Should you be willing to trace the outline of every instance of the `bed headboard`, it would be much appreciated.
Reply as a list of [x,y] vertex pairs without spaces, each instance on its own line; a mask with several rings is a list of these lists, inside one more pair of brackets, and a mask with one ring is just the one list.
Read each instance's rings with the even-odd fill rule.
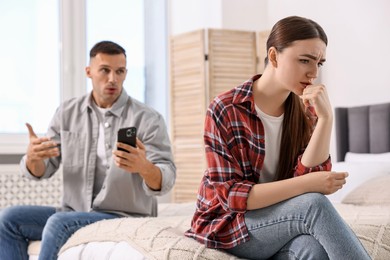
[[390,102],[388,103],[349,107],[339,107],[335,108],[336,143],[337,155],[337,161],[344,161],[347,152],[362,153],[379,153],[390,152]]

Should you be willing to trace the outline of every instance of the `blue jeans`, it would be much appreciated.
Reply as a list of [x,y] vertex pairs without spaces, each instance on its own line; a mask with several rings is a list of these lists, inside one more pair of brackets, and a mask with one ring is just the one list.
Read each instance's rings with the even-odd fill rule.
[[239,257],[250,259],[331,259],[337,260],[340,259],[350,260],[371,259],[359,240],[350,228],[343,220],[325,195],[317,193],[307,193],[265,208],[256,210],[248,211],[245,215],[245,221],[249,234],[250,240],[226,251]]
[[119,217],[118,215],[98,212],[56,212],[55,208],[51,207],[35,206],[13,206],[0,211],[0,259],[19,260],[23,260],[28,259],[27,249],[29,241],[41,240],[41,249],[39,259],[49,260],[53,259],[57,259],[58,252],[72,234],[79,229],[89,224],[105,219],[110,219]]

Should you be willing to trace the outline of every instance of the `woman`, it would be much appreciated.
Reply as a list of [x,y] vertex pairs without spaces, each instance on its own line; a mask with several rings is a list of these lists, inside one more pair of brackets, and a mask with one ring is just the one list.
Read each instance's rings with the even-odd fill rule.
[[358,239],[349,227],[343,221],[324,194],[334,193],[344,185],[348,174],[344,172],[331,172],[331,160],[329,154],[329,148],[333,119],[332,108],[324,85],[312,83],[317,78],[319,69],[325,61],[327,37],[322,28],[315,22],[305,18],[293,16],[282,19],[274,25],[267,42],[267,54],[265,71],[232,90],[218,96],[210,105],[206,116],[204,138],[208,167],[202,180],[198,194],[197,208],[193,218],[191,229],[185,233],[211,248],[220,248],[239,257],[251,259],[364,259],[370,258]]

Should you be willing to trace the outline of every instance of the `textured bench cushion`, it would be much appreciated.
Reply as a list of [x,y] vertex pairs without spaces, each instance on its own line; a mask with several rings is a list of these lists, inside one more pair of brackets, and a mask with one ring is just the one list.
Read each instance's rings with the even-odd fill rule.
[[0,209],[14,205],[41,205],[58,207],[61,203],[62,189],[62,172],[60,171],[55,174],[52,178],[39,181],[30,180],[21,175],[19,171],[19,165],[0,165]]

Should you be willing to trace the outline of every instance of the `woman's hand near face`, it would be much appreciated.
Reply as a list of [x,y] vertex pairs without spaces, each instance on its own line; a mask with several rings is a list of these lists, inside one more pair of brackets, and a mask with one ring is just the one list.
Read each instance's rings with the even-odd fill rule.
[[309,106],[309,105],[313,106],[317,115],[319,119],[326,119],[330,118],[330,120],[333,116],[332,109],[328,95],[325,86],[321,84],[317,85],[308,85],[304,90],[302,96],[300,96],[305,106]]
[[324,162],[329,156],[329,150],[333,121],[333,116],[332,109],[327,92],[325,86],[320,84],[321,85],[308,85],[304,90],[302,95],[300,96],[304,104],[307,106],[310,104],[314,109],[318,119],[315,129],[308,144],[302,157],[302,163],[307,167],[312,167],[320,164]]

